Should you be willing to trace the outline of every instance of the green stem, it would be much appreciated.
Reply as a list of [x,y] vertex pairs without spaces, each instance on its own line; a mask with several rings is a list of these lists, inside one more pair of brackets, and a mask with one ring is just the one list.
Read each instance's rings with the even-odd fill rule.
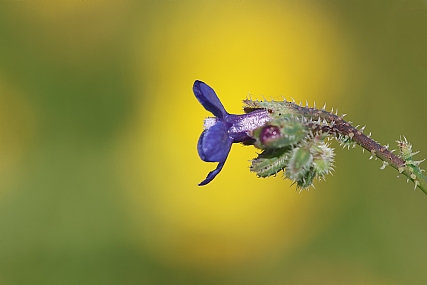
[[[418,168],[411,170],[407,167],[406,167],[402,173],[403,174],[408,177],[408,179],[415,183],[416,187],[417,185],[427,196],[427,178],[422,172],[419,168]],[[413,176],[413,175],[415,175],[415,180]]]

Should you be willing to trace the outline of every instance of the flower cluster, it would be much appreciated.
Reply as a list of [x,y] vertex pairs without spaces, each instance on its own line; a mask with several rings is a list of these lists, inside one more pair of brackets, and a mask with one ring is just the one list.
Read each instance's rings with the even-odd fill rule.
[[324,179],[324,176],[333,170],[333,161],[334,153],[332,148],[324,142],[326,135],[322,134],[314,134],[306,120],[293,116],[283,116],[268,123],[252,132],[252,136],[255,140],[254,146],[264,150],[258,157],[252,160],[251,171],[255,172],[260,177],[266,177],[274,175],[283,170],[285,178],[291,179],[298,187],[303,189],[313,185],[314,178]]
[[344,115],[339,116],[337,111],[326,112],[326,105],[320,110],[313,107],[298,105],[293,102],[285,101],[262,101],[244,100],[244,114],[230,114],[226,111],[212,88],[200,81],[195,81],[193,88],[194,93],[198,101],[215,116],[206,118],[204,122],[204,129],[199,139],[197,148],[200,158],[207,162],[218,162],[217,167],[198,185],[204,185],[212,181],[222,169],[224,165],[233,143],[242,143],[246,145],[253,145],[262,151],[251,163],[250,170],[256,173],[258,177],[268,177],[283,171],[284,177],[292,180],[301,190],[312,186],[315,178],[322,179],[333,170],[334,152],[324,140],[333,138],[337,140],[341,146],[349,148],[358,145],[367,150],[371,155],[369,159],[375,158],[383,161],[382,169],[388,166],[395,168],[401,173],[427,194],[427,179],[419,165],[423,160],[416,161],[412,159],[417,152],[412,152],[412,146],[406,139],[397,141],[399,148],[399,153],[395,155],[388,145],[383,146],[371,138],[371,133],[365,136],[364,131],[365,127],[359,128],[352,125],[343,119]]

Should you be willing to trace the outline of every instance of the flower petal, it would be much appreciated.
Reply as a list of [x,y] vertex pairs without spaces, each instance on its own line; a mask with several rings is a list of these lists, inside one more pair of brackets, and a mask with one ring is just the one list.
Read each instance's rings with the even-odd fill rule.
[[220,162],[217,166],[216,169],[210,172],[209,173],[206,178],[206,179],[199,183],[198,186],[202,186],[207,184],[215,178],[217,174],[221,171],[224,165],[225,161],[222,161],[224,162]]
[[220,118],[224,118],[228,114],[217,96],[214,90],[202,81],[196,80],[193,86],[193,91],[195,95],[199,102],[203,105],[205,109],[209,111],[217,117]]
[[231,148],[232,140],[228,135],[229,124],[221,121],[217,121],[213,126],[208,129],[204,130],[201,135],[198,142],[198,147],[197,145],[199,155],[202,160],[208,162],[224,162],[226,159]]

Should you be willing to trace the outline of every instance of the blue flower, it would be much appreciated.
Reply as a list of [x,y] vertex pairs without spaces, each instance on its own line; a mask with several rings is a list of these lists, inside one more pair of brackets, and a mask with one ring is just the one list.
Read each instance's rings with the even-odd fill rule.
[[218,162],[217,167],[207,175],[206,179],[199,183],[199,186],[207,184],[214,179],[217,174],[221,171],[224,165],[231,148],[232,143],[241,142],[247,144],[252,144],[254,140],[248,134],[253,130],[264,125],[267,121],[271,120],[267,111],[263,109],[256,109],[246,114],[238,115],[230,114],[226,111],[213,89],[203,82],[196,80],[193,86],[193,91],[196,97],[206,110],[210,111],[215,117],[210,117],[204,120],[204,130],[199,138],[197,147],[200,158],[204,161],[209,162]]

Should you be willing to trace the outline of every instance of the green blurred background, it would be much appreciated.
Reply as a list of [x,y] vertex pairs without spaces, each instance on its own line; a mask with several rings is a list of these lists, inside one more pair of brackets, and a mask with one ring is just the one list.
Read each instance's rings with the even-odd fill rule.
[[64,1],[1,1],[0,47],[1,185],[0,219],[0,283],[5,285],[26,284],[412,284],[427,284],[427,197],[390,169],[380,171],[381,162],[368,160],[369,155],[359,149],[341,150],[336,143],[336,172],[324,182],[315,182],[316,189],[299,193],[280,177],[260,179],[248,171],[249,160],[255,156],[255,148],[234,145],[224,169],[212,183],[203,187],[196,186],[216,164],[201,162],[195,146],[202,129],[202,119],[210,115],[194,98],[191,85],[198,78],[214,88],[229,112],[241,113],[241,100],[250,94],[255,98],[288,98],[337,108],[356,124],[366,125],[378,142],[395,146],[395,140],[404,134],[421,153],[420,158],[427,155],[426,109],[427,103],[427,1]]

